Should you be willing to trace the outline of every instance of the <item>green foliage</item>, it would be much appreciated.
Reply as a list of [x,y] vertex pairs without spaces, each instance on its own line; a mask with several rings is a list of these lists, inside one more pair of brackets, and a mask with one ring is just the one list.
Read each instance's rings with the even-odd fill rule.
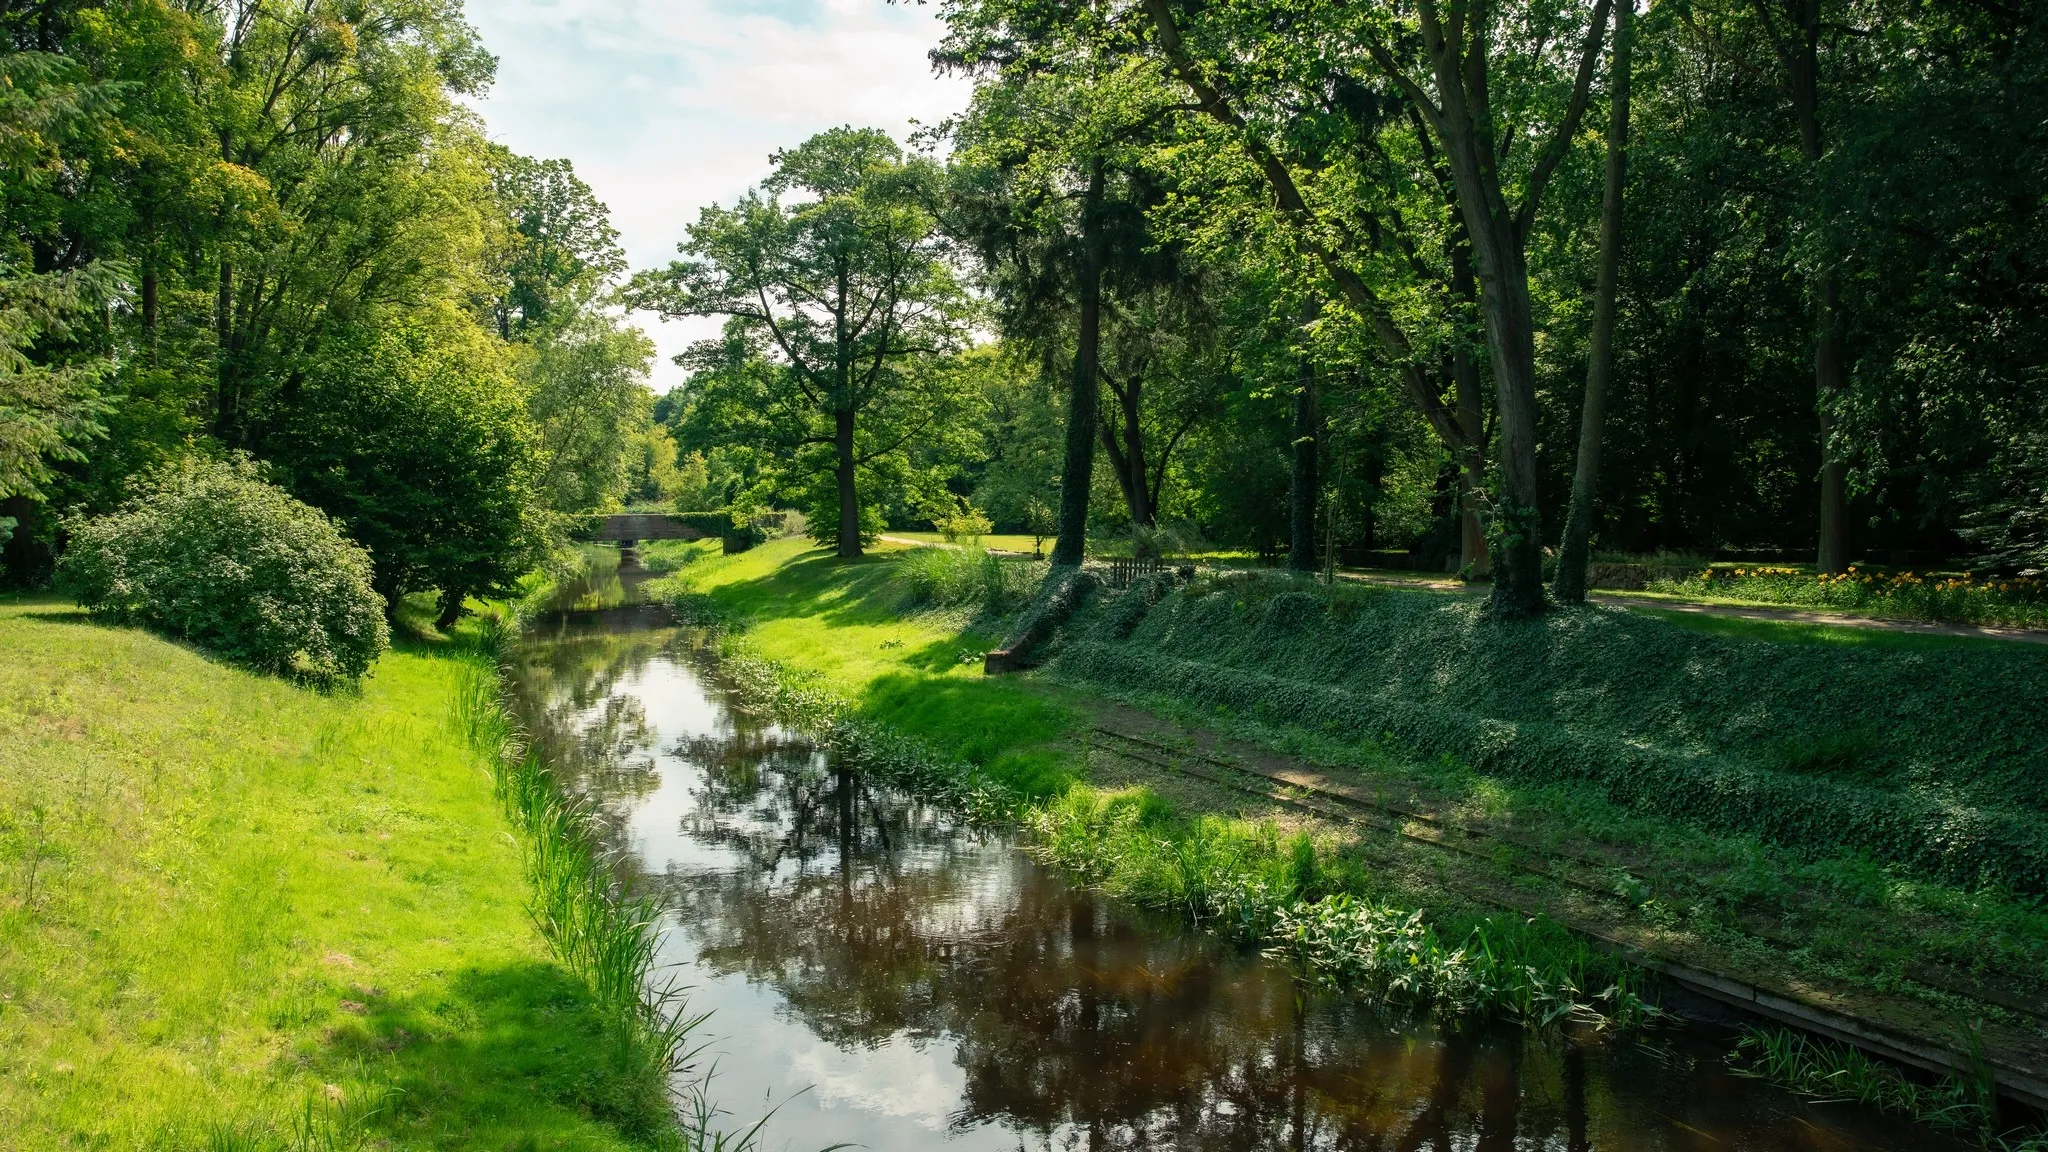
[[[1477,1004],[1507,1005],[1512,1016],[1544,1026],[1568,1017],[1608,1018],[1590,1007],[1598,1004],[1623,1022],[1637,1022],[1650,1011],[1638,995],[1639,976],[1595,952],[1586,942],[1550,920],[1497,920],[1476,924],[1454,947],[1420,914],[1339,894],[1279,911],[1275,925],[1276,949],[1292,956],[1320,978],[1340,986],[1370,986],[1395,999],[1456,1011]],[[1595,992],[1587,981],[1613,981]]]
[[989,533],[993,526],[986,514],[969,502],[959,501],[954,507],[943,509],[932,517],[934,527],[948,543],[956,543],[964,537],[974,541]]
[[535,430],[498,354],[472,326],[425,323],[390,327],[335,349],[305,383],[287,432],[273,449],[295,493],[334,516],[372,554],[378,588],[390,599],[421,589],[450,589],[483,596],[507,591],[541,557],[545,527],[530,496],[537,469]]
[[1819,1101],[1848,1101],[1909,1118],[1936,1128],[1968,1133],[1982,1139],[1986,1147],[2019,1150],[2041,1147],[2048,1133],[1999,1132],[1996,1085],[1988,1080],[1973,1081],[1944,1075],[1931,1084],[1920,1082],[1848,1045],[1780,1029],[1768,1029],[1746,1028],[1727,1061],[1738,1074],[1763,1078]]
[[[681,249],[686,258],[634,280],[633,302],[667,316],[724,316],[724,338],[699,344],[686,355],[696,371],[684,386],[690,445],[753,446],[769,450],[789,496],[810,515],[813,538],[830,541],[843,556],[857,556],[881,525],[877,504],[913,465],[907,445],[956,404],[955,376],[937,361],[961,342],[966,303],[963,289],[943,252],[932,205],[930,165],[904,157],[898,145],[880,130],[847,128],[828,130],[773,156],[774,171],[733,207],[705,207]],[[840,507],[851,501],[856,524],[840,525]],[[842,531],[859,531],[860,540],[841,540]]]
[[992,615],[1002,615],[1027,599],[1041,582],[1045,566],[1026,561],[1008,561],[985,551],[952,547],[922,547],[909,551],[897,563],[896,577],[908,590],[910,604],[946,607],[972,607]]
[[325,516],[263,481],[247,460],[213,462],[190,456],[139,481],[137,495],[113,513],[71,525],[72,541],[59,569],[60,584],[95,616],[117,622],[136,622],[260,670],[331,684],[359,679],[388,644],[383,601],[372,588],[370,558]]
[[1596,608],[1525,622],[1487,621],[1479,605],[1420,592],[1356,587],[1331,589],[1276,576],[1209,577],[1161,601],[1133,627],[1109,607],[1073,627],[1053,666],[1065,676],[1144,690],[1272,723],[1390,745],[1427,760],[1448,757],[1487,774],[1525,783],[1581,782],[1624,808],[1675,819],[1717,834],[1745,835],[1815,856],[1862,854],[1903,871],[1963,885],[2048,893],[2048,788],[2034,769],[2048,748],[2048,719],[2033,703],[2048,693],[2048,659],[2030,647],[1928,649],[1755,644]]

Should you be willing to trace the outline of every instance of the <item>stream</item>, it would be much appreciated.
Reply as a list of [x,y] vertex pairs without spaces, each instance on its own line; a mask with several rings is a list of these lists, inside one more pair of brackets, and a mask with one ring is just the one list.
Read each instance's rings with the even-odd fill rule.
[[1300,984],[1285,966],[1068,884],[1004,835],[976,829],[913,796],[843,770],[802,736],[775,726],[720,680],[714,650],[636,592],[648,575],[627,563],[566,588],[523,636],[512,660],[515,708],[571,788],[589,800],[636,887],[666,908],[663,958],[693,1013],[710,1012],[698,1035],[729,1130],[772,1111],[763,1147],[807,1152],[840,1142],[876,1150],[1121,1149],[1649,1150],[1962,1148],[1911,1124],[1843,1104],[1811,1104],[1724,1069],[1725,1034],[1665,1027],[1644,1038],[1529,1034],[1509,1026],[1443,1026]]

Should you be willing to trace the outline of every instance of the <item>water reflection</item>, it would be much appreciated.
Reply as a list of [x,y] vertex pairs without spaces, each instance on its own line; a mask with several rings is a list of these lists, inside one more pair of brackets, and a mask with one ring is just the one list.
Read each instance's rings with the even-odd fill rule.
[[[1682,1035],[1648,1046],[1583,1037],[1528,1038],[1515,1029],[1449,1029],[1381,1016],[1355,1000],[1303,990],[1282,966],[1171,929],[1067,886],[1000,838],[965,827],[942,811],[844,770],[800,738],[746,713],[718,683],[709,654],[650,610],[596,596],[544,618],[519,651],[515,674],[524,721],[604,815],[610,836],[674,919],[664,950],[694,987],[692,1009],[714,1011],[719,1099],[745,1117],[776,1100],[775,1139],[800,1150],[847,1139],[872,1148],[1191,1149],[1890,1149],[1942,1147],[1938,1140],[1843,1108],[1807,1106],[1724,1072],[1702,1042]],[[631,571],[613,596],[630,596]]]

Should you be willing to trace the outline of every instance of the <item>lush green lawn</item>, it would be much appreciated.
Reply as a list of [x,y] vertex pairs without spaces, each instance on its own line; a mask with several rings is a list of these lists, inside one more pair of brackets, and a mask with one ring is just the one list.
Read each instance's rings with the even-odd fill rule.
[[612,1082],[584,987],[553,962],[526,916],[519,860],[479,760],[450,722],[459,662],[447,647],[414,640],[382,658],[359,692],[324,695],[230,668],[136,630],[103,628],[54,601],[0,601],[0,1148],[272,1147],[377,1143],[401,1147],[620,1148],[662,1124],[643,1088]]
[[1052,788],[1068,777],[1059,748],[1079,719],[1049,686],[983,677],[981,656],[1003,639],[994,627],[964,611],[906,610],[901,593],[890,580],[896,561],[907,549],[885,545],[849,565],[798,539],[785,538],[732,557],[715,555],[716,545],[698,544],[699,556],[684,572],[688,586],[746,621],[742,642],[761,656],[816,676],[835,695],[852,702],[866,715],[1036,789]]

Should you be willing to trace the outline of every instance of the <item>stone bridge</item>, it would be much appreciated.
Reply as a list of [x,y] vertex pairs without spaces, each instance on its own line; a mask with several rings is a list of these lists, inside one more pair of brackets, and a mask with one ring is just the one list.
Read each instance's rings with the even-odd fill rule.
[[590,539],[602,542],[614,542],[627,547],[641,541],[674,539],[691,540],[704,538],[706,533],[676,517],[655,513],[624,513],[612,515],[591,517],[590,522],[594,531]]

